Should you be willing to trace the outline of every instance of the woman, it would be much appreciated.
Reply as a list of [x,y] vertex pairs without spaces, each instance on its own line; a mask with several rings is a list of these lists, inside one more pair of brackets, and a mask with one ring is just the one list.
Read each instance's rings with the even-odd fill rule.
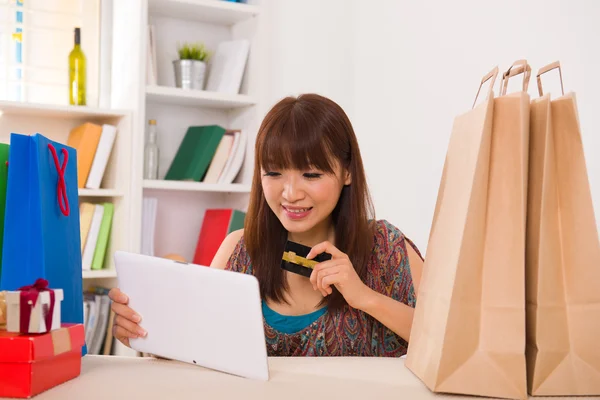
[[[406,353],[423,261],[417,249],[396,227],[383,220],[375,220],[358,144],[351,124],[343,110],[331,100],[314,94],[307,94],[296,98],[288,97],[276,104],[265,117],[258,133],[255,148],[255,165],[249,206],[244,229],[231,233],[223,242],[210,267],[255,275],[259,282],[268,352],[272,356],[379,356],[398,357]],[[279,266],[287,239],[310,247],[309,259],[323,252],[331,254],[332,258],[316,265],[309,278],[284,270]],[[114,335],[127,346],[129,338],[146,335],[139,325],[140,319],[127,305],[127,297],[116,288],[109,293],[116,313]]]

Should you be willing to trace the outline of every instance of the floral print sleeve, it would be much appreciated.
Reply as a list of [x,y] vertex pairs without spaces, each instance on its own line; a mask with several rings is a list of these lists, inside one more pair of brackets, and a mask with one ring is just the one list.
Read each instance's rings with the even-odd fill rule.
[[419,251],[413,243],[395,226],[385,220],[379,220],[377,228],[377,240],[380,242],[378,247],[382,253],[379,256],[379,266],[382,280],[384,284],[382,288],[383,294],[408,305],[414,307],[416,303],[416,299],[407,249],[407,246],[412,246],[415,251],[420,255]]
[[250,261],[250,257],[245,249],[244,237],[242,236],[235,247],[226,265],[225,270],[249,274],[252,274],[252,269]]

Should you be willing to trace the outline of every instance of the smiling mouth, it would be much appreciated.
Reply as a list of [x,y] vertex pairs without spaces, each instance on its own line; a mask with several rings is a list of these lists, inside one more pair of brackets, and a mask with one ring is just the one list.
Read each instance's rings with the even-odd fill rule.
[[314,207],[298,208],[290,208],[285,206],[281,206],[285,209],[284,210],[290,213],[297,214],[301,214],[311,210]]

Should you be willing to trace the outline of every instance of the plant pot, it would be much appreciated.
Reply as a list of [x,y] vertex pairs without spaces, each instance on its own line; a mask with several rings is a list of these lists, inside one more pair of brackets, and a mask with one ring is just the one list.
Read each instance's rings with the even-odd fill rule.
[[174,60],[173,62],[175,77],[175,81],[176,87],[186,89],[194,89],[201,90],[204,88],[204,84],[206,72],[206,62],[195,60]]

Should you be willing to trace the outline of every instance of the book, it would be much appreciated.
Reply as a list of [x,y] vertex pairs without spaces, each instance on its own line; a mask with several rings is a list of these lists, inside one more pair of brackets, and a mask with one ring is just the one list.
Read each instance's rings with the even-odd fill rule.
[[100,226],[91,267],[92,270],[98,270],[103,268],[105,259],[106,251],[109,241],[114,211],[114,204],[107,202],[103,203],[103,213]]
[[87,180],[102,133],[102,126],[88,122],[71,129],[66,145],[73,148],[77,151],[77,164],[78,188],[84,188]]
[[206,90],[210,91],[233,94],[239,94],[244,73],[249,53],[250,41],[245,39],[226,41],[219,43],[215,52],[209,62],[209,72],[206,86]]
[[247,133],[244,131],[237,131],[235,135],[234,143],[230,155],[224,168],[218,180],[218,183],[225,184],[229,184],[233,182],[239,173],[240,171],[245,157],[248,139]]
[[231,152],[235,137],[234,132],[229,132],[228,130],[222,138],[212,159],[207,172],[202,182],[207,183],[217,183],[220,176],[228,160],[231,156]]
[[245,219],[246,213],[235,209],[207,209],[205,213],[194,256],[193,263],[204,266],[210,266],[211,262],[223,241],[228,234],[232,232],[243,228]]
[[116,136],[117,131],[115,126],[107,124],[103,124],[100,138],[86,182],[85,187],[91,189],[99,189],[105,172],[109,157],[111,153]]
[[96,246],[102,223],[104,208],[103,204],[94,204],[94,212],[88,235],[87,236],[86,243],[82,257],[82,270],[91,270],[92,265],[94,257]]
[[217,125],[210,125],[208,126],[190,126],[187,131],[169,168],[165,176],[164,180],[190,180],[200,182],[204,177],[209,165],[213,158],[220,142],[226,131],[225,129]]
[[80,226],[81,252],[83,256],[87,238],[89,233],[95,208],[94,204],[87,202],[82,202],[80,205]]

